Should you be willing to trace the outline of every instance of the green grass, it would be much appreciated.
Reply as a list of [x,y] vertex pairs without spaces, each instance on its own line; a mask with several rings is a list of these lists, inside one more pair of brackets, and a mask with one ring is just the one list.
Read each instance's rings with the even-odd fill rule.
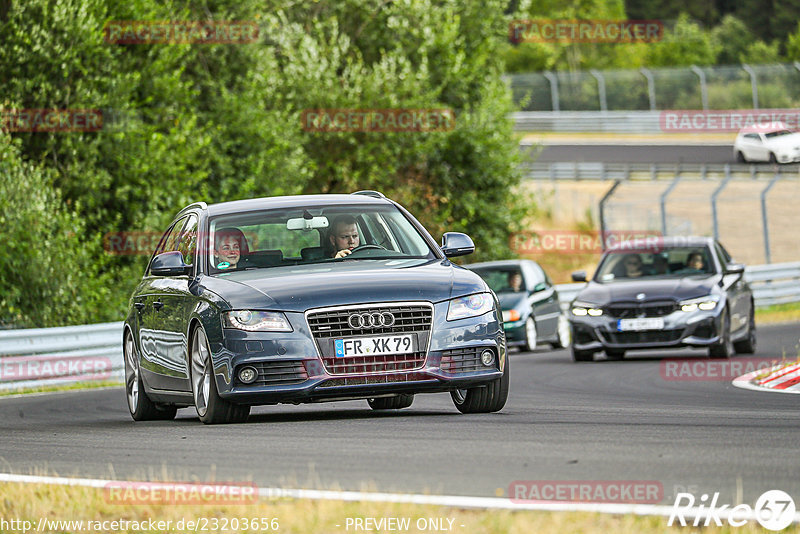
[[[219,504],[169,505],[154,503],[130,505],[110,502],[104,489],[38,484],[0,483],[0,518],[31,521],[35,526],[42,517],[51,520],[113,521],[122,519],[129,521],[171,521],[172,526],[181,520],[204,520],[210,525],[215,518],[220,525],[236,518],[277,519],[278,530],[249,530],[262,533],[271,532],[309,534],[360,532],[379,532],[379,530],[356,530],[353,526],[346,528],[348,518],[410,518],[411,527],[407,532],[437,532],[433,530],[418,530],[416,526],[419,519],[437,518],[452,526],[451,534],[528,534],[595,533],[641,534],[671,532],[713,534],[763,532],[753,520],[742,527],[732,528],[726,524],[721,528],[667,527],[667,517],[656,516],[616,515],[581,512],[560,512],[463,509],[445,506],[335,501],[331,500],[265,499],[245,504]],[[798,525],[792,525],[781,532],[798,533]],[[78,532],[78,530],[63,527],[56,532]],[[230,527],[224,532],[244,532]],[[174,527],[162,532],[177,532]],[[117,532],[130,532],[120,527]]]
[[757,324],[784,323],[789,322],[796,322],[800,321],[800,302],[796,303],[790,303],[758,308],[756,309],[755,318]]
[[123,386],[124,384],[119,381],[94,381],[90,382],[73,382],[68,384],[36,387],[0,391],[0,397],[24,394],[55,392],[75,390],[93,389],[98,388]]

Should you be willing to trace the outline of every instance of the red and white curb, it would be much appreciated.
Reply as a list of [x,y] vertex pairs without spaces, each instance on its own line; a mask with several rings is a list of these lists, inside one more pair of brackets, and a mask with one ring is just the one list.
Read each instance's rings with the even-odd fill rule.
[[757,370],[741,376],[733,380],[732,384],[737,387],[750,390],[800,394],[800,362],[788,365],[779,365],[775,366],[765,374],[765,370]]

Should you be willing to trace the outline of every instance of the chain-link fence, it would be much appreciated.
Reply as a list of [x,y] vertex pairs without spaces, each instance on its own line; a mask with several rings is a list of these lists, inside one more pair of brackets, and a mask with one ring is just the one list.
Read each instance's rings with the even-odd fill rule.
[[800,106],[800,61],[791,64],[718,66],[712,67],[660,68],[627,70],[540,72],[508,75],[515,101],[522,111],[595,111],[620,110],[711,109],[744,109],[791,108]]

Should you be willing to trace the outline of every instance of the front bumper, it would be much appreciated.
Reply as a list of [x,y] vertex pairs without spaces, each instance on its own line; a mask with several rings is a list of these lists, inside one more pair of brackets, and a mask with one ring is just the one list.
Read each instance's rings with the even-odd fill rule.
[[[286,313],[295,331],[287,333],[249,332],[225,329],[223,342],[211,345],[217,386],[220,396],[233,402],[253,405],[287,403],[301,403],[370,398],[400,394],[431,393],[486,385],[502,376],[506,355],[506,342],[499,316],[493,311],[478,317],[446,322],[447,303],[435,305],[429,347],[421,364],[412,369],[392,370],[393,364],[388,362],[379,372],[359,372],[358,366],[353,366],[345,373],[333,373],[324,365],[303,314]],[[238,370],[245,366],[255,367],[259,372],[259,380],[248,386],[237,379]],[[480,360],[481,351],[491,349],[496,357],[490,366],[484,366]]]
[[657,330],[629,331],[618,331],[618,319],[604,315],[599,317],[586,316],[582,317],[570,316],[574,348],[581,351],[620,350],[632,350],[689,347],[707,347],[720,342],[721,324],[721,305],[714,310],[689,312],[676,311],[664,317],[664,328]]

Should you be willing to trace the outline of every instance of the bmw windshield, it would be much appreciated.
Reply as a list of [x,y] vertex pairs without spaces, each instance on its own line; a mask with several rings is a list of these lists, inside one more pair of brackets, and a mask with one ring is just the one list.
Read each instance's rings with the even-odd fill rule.
[[235,271],[329,262],[387,259],[432,259],[436,257],[424,238],[412,223],[394,206],[360,204],[318,207],[306,207],[242,213],[215,217],[210,220],[210,243],[208,257],[211,275],[221,275]]
[[709,249],[705,247],[684,247],[661,248],[657,251],[647,251],[621,250],[608,253],[599,266],[594,281],[601,283],[610,283],[618,281],[628,281],[638,279],[652,279],[672,277],[695,276],[707,276],[715,273],[716,271]]

